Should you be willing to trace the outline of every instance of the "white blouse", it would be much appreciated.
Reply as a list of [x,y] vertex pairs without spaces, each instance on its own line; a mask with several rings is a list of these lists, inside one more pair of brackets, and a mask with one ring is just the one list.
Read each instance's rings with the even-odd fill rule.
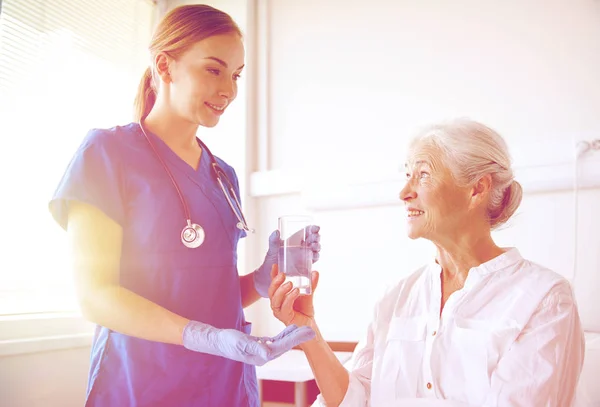
[[[448,298],[440,318],[441,295],[440,266],[434,262],[420,269],[388,290],[377,304],[365,338],[357,346],[351,362],[349,387],[341,407],[427,406],[480,406],[567,407],[572,404],[584,356],[584,336],[572,290],[568,281],[558,274],[522,258],[517,249],[513,248],[503,254],[477,267],[471,269],[463,287]],[[326,406],[320,395],[314,405]]]

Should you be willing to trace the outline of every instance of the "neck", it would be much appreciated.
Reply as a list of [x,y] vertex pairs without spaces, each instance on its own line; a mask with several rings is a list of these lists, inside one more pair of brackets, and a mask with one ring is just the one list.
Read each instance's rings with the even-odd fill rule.
[[198,125],[173,114],[172,112],[162,108],[156,104],[144,120],[144,127],[161,139],[170,147],[175,150],[182,150],[197,149],[198,145],[196,138],[196,134]]
[[437,261],[442,268],[444,277],[452,279],[457,278],[464,283],[470,269],[478,266],[502,254],[504,250],[497,246],[492,239],[489,227],[474,227],[470,230],[455,234],[450,238],[444,239],[434,242],[437,248]]

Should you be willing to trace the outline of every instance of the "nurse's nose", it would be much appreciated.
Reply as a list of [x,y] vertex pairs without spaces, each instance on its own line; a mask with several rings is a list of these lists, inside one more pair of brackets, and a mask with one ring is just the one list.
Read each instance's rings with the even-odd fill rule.
[[226,79],[222,81],[221,86],[219,93],[220,96],[225,98],[229,100],[230,101],[234,99],[236,95],[237,91],[237,85],[233,79]]

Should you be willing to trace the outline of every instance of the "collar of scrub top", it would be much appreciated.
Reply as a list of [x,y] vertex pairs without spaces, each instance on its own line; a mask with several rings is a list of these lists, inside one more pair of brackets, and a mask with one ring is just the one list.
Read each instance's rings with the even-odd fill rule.
[[[211,167],[215,175],[217,181],[230,207],[234,213],[238,221],[236,226],[241,229],[254,234],[254,229],[249,228],[242,211],[240,203],[235,192],[235,188],[222,168],[218,164],[215,157],[208,148],[198,137],[197,140],[203,151],[207,153],[209,157]],[[168,167],[158,152],[154,144],[148,135],[141,120],[139,125],[147,141],[155,154],[163,166],[178,194],[185,214],[188,226],[192,226],[190,210],[176,181]]]

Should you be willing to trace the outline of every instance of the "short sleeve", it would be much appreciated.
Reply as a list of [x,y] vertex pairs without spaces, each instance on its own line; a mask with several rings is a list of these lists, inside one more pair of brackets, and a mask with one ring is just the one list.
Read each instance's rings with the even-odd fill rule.
[[68,165],[49,204],[50,212],[58,224],[66,231],[68,222],[68,206],[70,201],[79,201],[93,206],[99,209],[116,222],[123,225],[124,220],[125,206],[123,202],[121,173],[122,162],[119,158],[118,144],[112,140],[120,135],[110,131],[94,129],[89,132]]

